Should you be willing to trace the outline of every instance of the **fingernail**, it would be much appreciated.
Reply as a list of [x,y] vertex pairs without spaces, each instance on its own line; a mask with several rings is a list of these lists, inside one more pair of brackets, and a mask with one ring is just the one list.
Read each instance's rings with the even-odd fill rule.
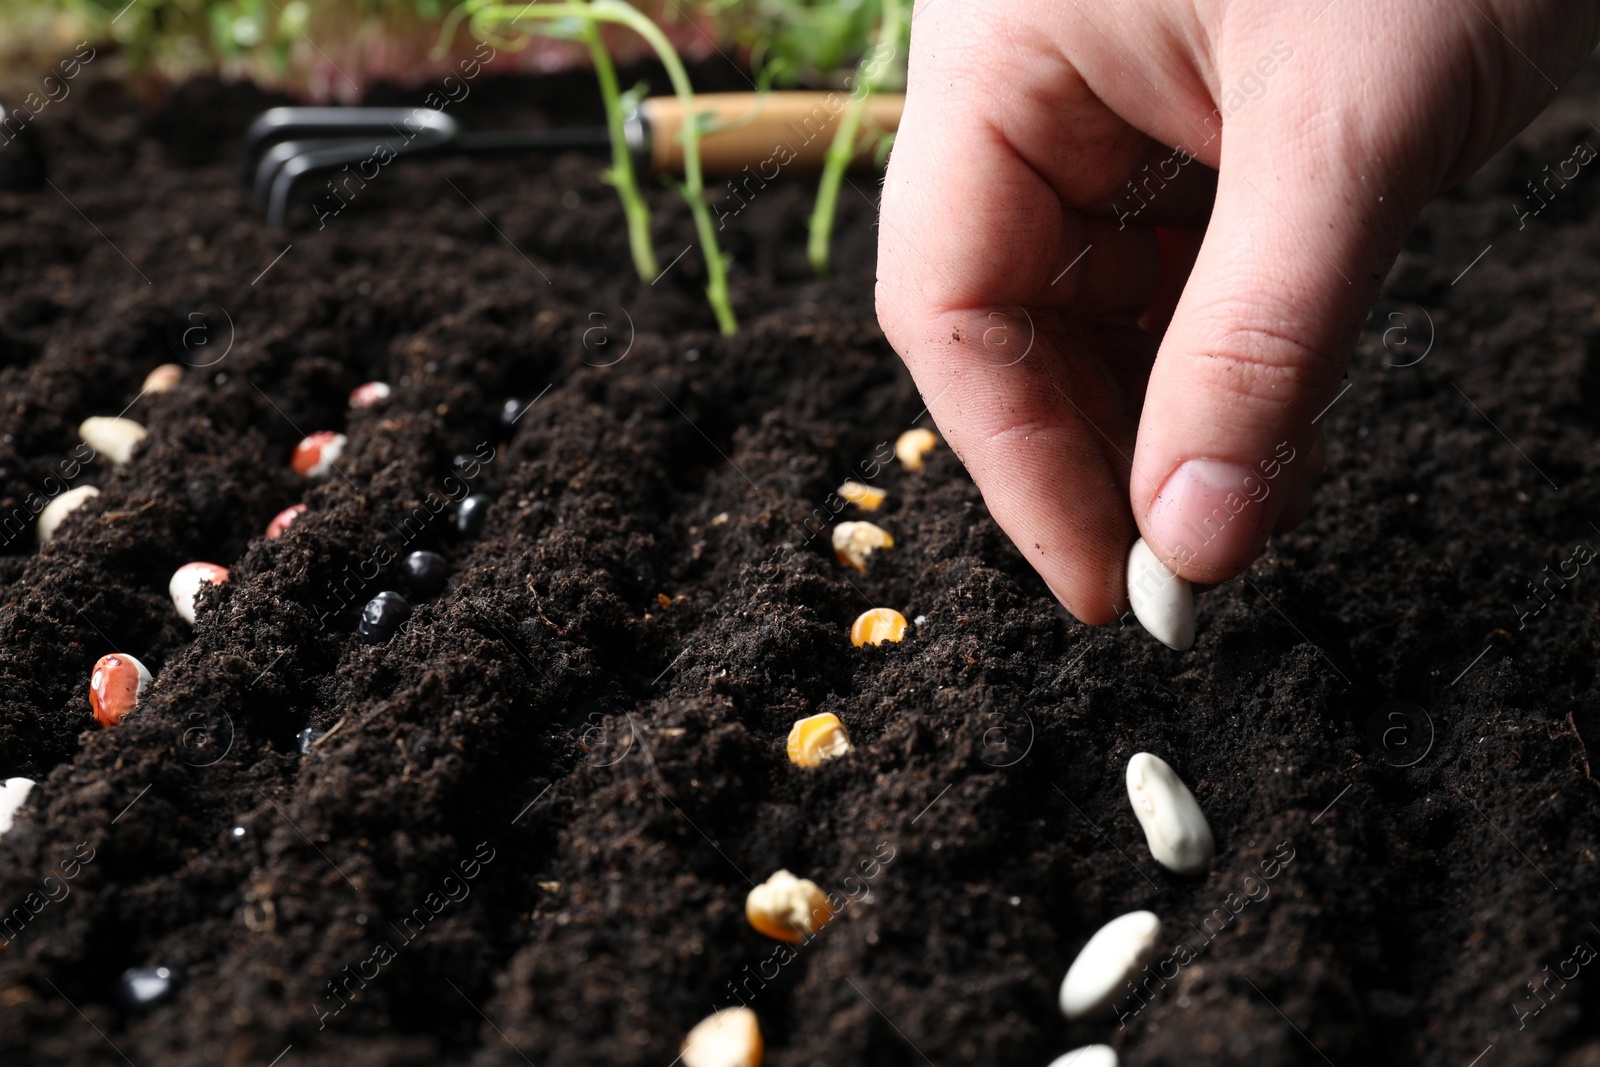
[[1170,475],[1150,507],[1148,534],[1171,553],[1179,567],[1234,569],[1245,566],[1260,551],[1270,489],[1252,470],[1233,463],[1205,459],[1187,460]]

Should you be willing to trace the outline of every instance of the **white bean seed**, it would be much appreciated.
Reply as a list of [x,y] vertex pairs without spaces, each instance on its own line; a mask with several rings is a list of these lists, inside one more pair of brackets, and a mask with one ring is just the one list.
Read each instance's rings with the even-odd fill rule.
[[79,437],[98,453],[106,456],[115,465],[125,464],[129,459],[135,447],[147,437],[147,430],[137,422],[127,418],[95,416],[84,420],[79,427]]
[[1138,620],[1149,633],[1173,649],[1184,652],[1193,646],[1195,638],[1195,610],[1192,590],[1188,581],[1176,575],[1163,564],[1141,538],[1130,549],[1127,567],[1127,584],[1131,606]]
[[1168,763],[1151,753],[1139,752],[1130,759],[1126,774],[1127,790],[1134,812],[1144,831],[1151,854],[1162,865],[1179,874],[1196,875],[1206,871],[1214,854],[1214,837],[1207,821],[1192,793]]
[[60,525],[74,510],[100,494],[99,490],[92,486],[81,486],[62,493],[45,506],[39,513],[36,529],[38,539],[41,545],[51,541]]
[[33,780],[22,777],[13,777],[0,784],[0,835],[12,829],[15,814],[21,807],[35,784]]
[[679,1060],[685,1067],[760,1067],[764,1046],[755,1012],[745,1006],[718,1010],[691,1029],[683,1044]]
[[1051,1062],[1050,1067],[1118,1067],[1118,1058],[1116,1052],[1108,1045],[1098,1044],[1083,1047],[1064,1054]]
[[1060,989],[1060,1007],[1069,1020],[1108,1014],[1114,999],[1124,985],[1155,952],[1160,920],[1150,911],[1138,911],[1120,916],[1104,926],[1091,937],[1070,967]]

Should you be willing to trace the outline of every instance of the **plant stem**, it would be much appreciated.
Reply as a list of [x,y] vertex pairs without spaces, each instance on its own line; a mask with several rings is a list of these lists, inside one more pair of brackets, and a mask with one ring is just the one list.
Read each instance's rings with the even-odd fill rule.
[[836,212],[838,195],[846,170],[856,154],[858,137],[866,112],[867,102],[872,93],[883,80],[882,71],[888,64],[888,59],[874,60],[875,53],[886,45],[892,50],[898,48],[902,20],[900,0],[884,0],[883,19],[878,45],[864,56],[856,71],[856,95],[841,118],[828,151],[809,227],[807,254],[814,273],[820,277],[828,273],[832,230]]
[[708,271],[706,294],[723,335],[735,334],[737,328],[727,284],[726,262],[717,243],[705,200],[699,153],[699,125],[695,110],[693,91],[681,60],[665,34],[643,14],[621,0],[591,0],[587,3],[577,2],[547,4],[531,3],[522,8],[506,4],[487,5],[474,11],[472,20],[475,31],[481,24],[513,24],[521,19],[555,20],[571,19],[583,22],[607,22],[625,26],[642,36],[662,61],[686,117],[681,134],[684,146],[684,195],[694,220]]
[[630,247],[636,271],[642,281],[651,282],[660,272],[652,246],[650,230],[651,216],[636,179],[632,155],[627,144],[618,83],[613,63],[594,22],[585,22],[583,37],[589,49],[604,103],[614,162],[602,178],[617,191],[625,213]]

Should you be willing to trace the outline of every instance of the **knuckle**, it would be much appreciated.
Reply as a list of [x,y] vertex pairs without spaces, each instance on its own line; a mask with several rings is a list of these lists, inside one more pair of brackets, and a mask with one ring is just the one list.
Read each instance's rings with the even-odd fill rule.
[[1307,343],[1287,330],[1268,325],[1254,324],[1233,326],[1216,335],[1216,339],[1194,353],[1217,390],[1243,402],[1283,406],[1293,403],[1339,377],[1342,372],[1339,359],[1331,353]]

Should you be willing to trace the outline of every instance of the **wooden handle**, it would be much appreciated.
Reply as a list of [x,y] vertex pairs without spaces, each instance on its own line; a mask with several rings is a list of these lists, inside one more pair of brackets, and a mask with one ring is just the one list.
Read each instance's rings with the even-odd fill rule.
[[[839,120],[853,101],[847,92],[772,92],[695,95],[695,109],[721,128],[700,137],[701,167],[708,176],[736,175],[748,166],[769,180],[778,170],[820,172]],[[640,109],[649,129],[651,170],[659,172],[681,172],[683,164],[683,110],[675,95],[644,99]],[[878,135],[897,130],[904,102],[903,94],[876,94],[868,97],[854,163],[868,161]]]

